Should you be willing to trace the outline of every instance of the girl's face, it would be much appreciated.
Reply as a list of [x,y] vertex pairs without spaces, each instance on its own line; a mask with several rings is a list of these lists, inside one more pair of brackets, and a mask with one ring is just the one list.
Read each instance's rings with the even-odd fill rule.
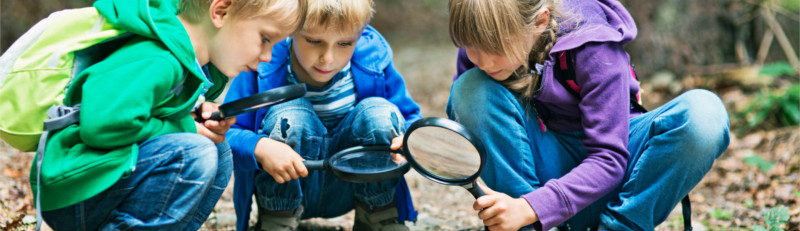
[[497,81],[503,81],[509,78],[519,67],[523,65],[522,61],[514,61],[507,59],[509,58],[502,54],[497,55],[488,53],[471,47],[465,47],[469,60],[491,77]]
[[256,70],[259,62],[269,62],[271,58],[271,52],[274,45],[288,36],[293,27],[284,22],[284,18],[271,15],[257,16],[259,17],[238,18],[226,17],[227,22],[221,26],[217,35],[213,37],[209,47],[210,51],[209,60],[224,74],[229,77],[234,77],[243,71]]
[[537,15],[533,24],[524,29],[522,33],[532,33],[527,36],[513,40],[512,42],[521,44],[512,44],[508,47],[520,47],[527,50],[527,52],[521,52],[521,57],[514,59],[510,59],[505,53],[495,54],[481,50],[475,47],[464,47],[471,62],[473,63],[496,81],[503,81],[509,78],[511,75],[528,61],[528,55],[534,45],[547,27],[550,21],[550,10],[544,7]]
[[308,28],[301,31],[294,36],[293,43],[293,67],[300,81],[313,87],[321,88],[327,85],[334,76],[347,65],[353,54],[357,40],[360,38],[361,30],[357,30],[353,33],[336,30],[321,28]]

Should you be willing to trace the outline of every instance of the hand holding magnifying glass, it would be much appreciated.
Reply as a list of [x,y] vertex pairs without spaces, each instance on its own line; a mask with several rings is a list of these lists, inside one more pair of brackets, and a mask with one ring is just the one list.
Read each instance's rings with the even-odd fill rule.
[[[222,120],[222,119],[257,110],[266,107],[281,103],[304,96],[306,92],[306,88],[305,84],[300,83],[280,87],[246,97],[220,105],[218,111],[212,113],[208,118],[208,120]],[[202,123],[206,120],[198,109],[196,121]]]

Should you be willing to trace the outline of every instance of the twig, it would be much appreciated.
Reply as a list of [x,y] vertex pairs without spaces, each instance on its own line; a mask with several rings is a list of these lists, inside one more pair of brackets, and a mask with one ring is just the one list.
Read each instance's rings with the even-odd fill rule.
[[800,72],[800,62],[792,47],[788,39],[784,33],[780,25],[774,17],[774,14],[767,8],[762,8],[762,14],[769,28],[774,34],[777,38],[778,42],[790,63],[797,72]]
[[787,10],[780,7],[776,7],[772,9],[777,13],[787,17],[788,18],[795,21],[800,21],[800,15],[795,14],[790,12]]
[[763,65],[768,53],[769,53],[769,49],[771,46],[772,42],[774,38],[774,33],[770,30],[765,31],[765,32],[758,50],[756,62],[757,65]]
[[735,51],[737,59],[740,65],[749,65],[750,61],[748,53],[744,43],[743,39],[739,38],[737,38],[735,42]]
[[685,70],[689,73],[696,76],[704,76],[718,74],[727,72],[741,68],[740,64],[734,63],[722,63],[718,64],[714,64],[701,66],[689,65],[685,66]]

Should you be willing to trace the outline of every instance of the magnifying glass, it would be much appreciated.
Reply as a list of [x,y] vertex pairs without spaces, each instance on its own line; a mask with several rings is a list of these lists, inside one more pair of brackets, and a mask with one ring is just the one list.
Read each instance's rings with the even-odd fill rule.
[[[223,104],[219,106],[219,111],[212,113],[208,120],[220,120],[241,114],[281,103],[304,96],[306,92],[306,87],[304,83],[299,83],[280,87],[256,94]],[[195,120],[202,123],[206,120],[200,116],[199,112],[200,108],[198,108],[197,116]]]
[[486,160],[485,151],[482,143],[462,125],[454,121],[443,118],[429,117],[418,121],[411,125],[404,137],[403,148],[403,153],[413,168],[423,176],[433,181],[441,184],[461,186],[468,190],[476,199],[486,194],[474,183],[481,173]]
[[[476,198],[486,195],[475,183],[481,172],[485,163],[485,153],[482,143],[462,125],[456,122],[445,118],[430,117],[418,121],[410,126],[403,139],[403,147],[398,150],[391,150],[389,145],[359,146],[341,150],[325,160],[308,160],[304,162],[308,170],[331,170],[337,178],[352,182],[375,182],[393,179],[401,177],[412,167],[423,176],[435,182],[447,185],[455,185],[464,187]],[[393,160],[390,153],[403,153],[407,161]]]
[[409,171],[410,167],[407,161],[395,161],[390,154],[391,150],[389,145],[375,145],[371,146],[359,146],[348,148],[338,152],[324,160],[307,160],[303,162],[308,170],[329,170],[333,172],[336,177],[342,180],[351,182],[362,183],[377,182],[400,178]]

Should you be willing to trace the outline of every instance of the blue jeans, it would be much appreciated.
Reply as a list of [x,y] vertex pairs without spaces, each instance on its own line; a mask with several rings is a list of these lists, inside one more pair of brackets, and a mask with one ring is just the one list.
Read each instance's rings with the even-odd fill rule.
[[[620,187],[608,195],[579,212],[564,224],[575,230],[581,230],[600,224],[612,230],[652,230],[655,226],[664,221],[675,206],[703,177],[710,169],[714,161],[729,145],[729,125],[727,113],[720,99],[714,94],[704,90],[691,90],[679,96],[660,107],[647,113],[630,119],[629,141],[628,150],[630,154],[625,176]],[[461,76],[453,85],[447,111],[449,117],[462,123],[472,131],[485,131],[475,133],[482,140],[487,152],[487,162],[481,177],[489,187],[514,197],[519,197],[544,185],[548,180],[560,178],[579,164],[587,156],[581,142],[585,137],[583,131],[560,132],[551,130],[544,132],[540,130],[535,113],[527,112],[517,99],[509,90],[481,72],[470,72],[479,74]]]
[[135,168],[131,174],[124,176],[110,188],[93,197],[71,206],[56,210],[43,212],[44,221],[55,230],[198,230],[205,221],[221,196],[229,181],[232,171],[231,151],[227,142],[215,144],[205,137],[195,133],[173,133],[152,138],[140,144],[138,158]]
[[[325,124],[317,117],[310,102],[304,98],[292,100],[270,108],[262,123],[259,133],[268,134],[271,139],[286,143],[306,160],[321,160],[333,155],[337,151],[358,145],[391,144],[391,139],[405,132],[404,119],[395,105],[383,98],[371,97],[362,100],[344,117],[337,123]],[[303,218],[320,217],[335,217],[346,213],[353,208],[354,199],[363,202],[372,208],[386,205],[393,201],[398,179],[372,183],[353,183],[340,180],[330,171],[310,171],[307,177],[289,181],[282,184],[277,183],[272,176],[263,171],[258,171],[255,176],[256,202],[262,207],[270,211],[293,210],[302,204],[304,208]]]

